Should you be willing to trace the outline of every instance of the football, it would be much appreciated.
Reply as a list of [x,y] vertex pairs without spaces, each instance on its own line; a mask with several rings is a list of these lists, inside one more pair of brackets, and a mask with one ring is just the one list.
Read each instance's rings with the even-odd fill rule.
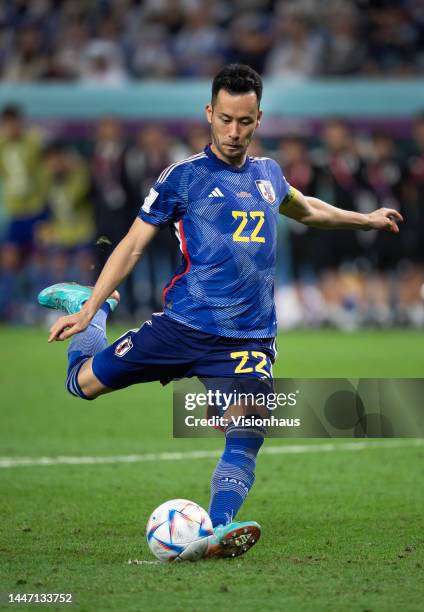
[[207,547],[206,536],[213,535],[213,530],[211,520],[207,512],[199,505],[191,501],[183,499],[173,499],[162,504],[154,510],[148,521],[146,529],[146,537],[150,549],[157,559],[163,562],[171,562],[177,560],[184,560],[195,561],[203,557]]

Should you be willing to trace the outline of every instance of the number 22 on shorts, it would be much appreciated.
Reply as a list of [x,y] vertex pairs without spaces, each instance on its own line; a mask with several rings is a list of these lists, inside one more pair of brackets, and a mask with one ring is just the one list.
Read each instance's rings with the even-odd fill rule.
[[[232,352],[229,356],[233,359],[239,359],[240,361],[234,370],[235,374],[245,374],[255,372],[253,371],[263,374],[269,378],[271,373],[263,368],[267,366],[267,357],[265,353],[258,351],[238,351],[236,352]],[[254,367],[246,366],[248,362],[250,357],[257,361]]]

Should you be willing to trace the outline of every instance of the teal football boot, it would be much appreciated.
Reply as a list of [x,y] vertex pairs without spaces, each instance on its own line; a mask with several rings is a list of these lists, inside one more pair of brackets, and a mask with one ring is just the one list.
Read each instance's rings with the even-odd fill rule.
[[232,522],[227,525],[220,525],[214,528],[214,534],[208,537],[208,546],[205,555],[206,558],[233,558],[241,555],[247,552],[259,539],[261,535],[261,527],[256,521],[246,521],[244,522]]
[[199,561],[200,559],[215,558],[232,558],[237,557],[247,552],[259,539],[261,535],[261,527],[257,522],[251,521],[244,522],[233,522],[227,525],[219,525],[213,529],[213,534],[191,542],[177,558],[178,561]]
[[[61,310],[69,314],[73,314],[79,312],[82,306],[88,299],[91,296],[93,288],[75,283],[58,283],[42,290],[38,295],[38,301],[41,306],[57,310]],[[118,305],[120,298],[119,292],[115,289],[106,301],[112,313]]]

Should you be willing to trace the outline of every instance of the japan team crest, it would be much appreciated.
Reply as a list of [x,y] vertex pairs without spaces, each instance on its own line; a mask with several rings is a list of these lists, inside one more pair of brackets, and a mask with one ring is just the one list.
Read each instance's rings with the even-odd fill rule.
[[130,336],[128,336],[117,345],[115,349],[115,355],[119,357],[121,357],[125,355],[133,346],[132,341]]
[[276,195],[271,181],[267,180],[256,180],[255,183],[262,197],[270,204],[274,203],[276,199]]

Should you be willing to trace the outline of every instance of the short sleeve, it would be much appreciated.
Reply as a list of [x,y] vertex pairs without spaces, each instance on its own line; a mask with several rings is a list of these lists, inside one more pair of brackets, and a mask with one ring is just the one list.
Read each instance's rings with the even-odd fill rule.
[[164,227],[173,223],[180,219],[186,207],[186,197],[183,189],[179,189],[178,181],[180,172],[173,172],[165,180],[161,179],[162,174],[146,196],[138,214],[139,218],[146,222],[160,227]]
[[280,205],[286,198],[290,190],[290,186],[285,177],[283,173],[281,168],[277,162],[274,162],[275,166],[274,165],[274,170],[276,189],[277,200]]

